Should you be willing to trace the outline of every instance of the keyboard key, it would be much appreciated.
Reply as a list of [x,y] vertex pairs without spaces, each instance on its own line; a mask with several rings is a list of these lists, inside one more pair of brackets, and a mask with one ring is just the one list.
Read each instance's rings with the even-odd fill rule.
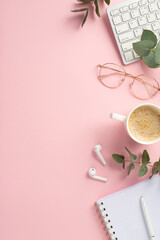
[[132,41],[125,43],[121,45],[123,51],[125,52],[133,48],[133,43],[137,41],[136,40],[132,40]]
[[148,13],[149,11],[148,6],[145,5],[145,6],[140,7],[140,11],[141,15],[144,15]]
[[157,30],[160,29],[160,23],[159,22],[156,22],[152,23],[152,26],[153,30]]
[[147,14],[147,18],[148,22],[152,22],[156,20],[155,14],[153,13],[148,15]]
[[123,21],[127,21],[131,19],[130,13],[125,13],[121,15],[123,16],[122,17]]
[[122,33],[129,30],[129,28],[128,23],[123,23],[123,24],[116,26],[116,32],[118,33]]
[[113,23],[116,25],[122,22],[122,20],[120,16],[117,16],[113,18]]
[[119,10],[117,9],[113,11],[111,11],[111,16],[113,16],[119,14]]
[[122,43],[126,41],[128,41],[134,38],[134,36],[133,32],[129,32],[121,34],[119,36],[119,41]]
[[151,24],[150,24],[143,26],[143,29],[147,30],[151,30],[152,32],[152,28]]
[[147,0],[140,0],[139,3],[140,6],[145,5],[147,2]]
[[160,11],[157,11],[156,14],[157,19],[159,20],[160,18]]
[[140,26],[146,24],[147,22],[146,16],[142,16],[144,17],[140,17],[138,20]]
[[156,11],[157,9],[157,4],[155,3],[151,3],[153,4],[149,4],[149,9],[152,13],[152,11]]
[[129,61],[134,59],[132,51],[131,51],[124,53],[124,54],[126,61]]
[[142,30],[142,28],[138,28],[134,30],[134,33],[136,37],[138,37],[142,35],[143,28]]
[[138,9],[133,9],[132,11],[131,9],[131,14],[132,18],[135,18],[139,16],[140,14]]
[[138,3],[132,3],[134,4],[130,4],[129,7],[131,9],[133,9],[137,7],[138,5]]
[[131,29],[135,28],[139,25],[138,24],[137,20],[133,20],[129,22],[129,25]]
[[140,59],[140,56],[136,54],[137,53],[133,50],[133,51],[134,58],[138,59],[136,58]]
[[120,12],[122,13],[128,11],[129,10],[128,6],[123,6],[125,7],[120,8]]
[[139,2],[139,6],[145,5],[147,2],[147,0],[140,0]]

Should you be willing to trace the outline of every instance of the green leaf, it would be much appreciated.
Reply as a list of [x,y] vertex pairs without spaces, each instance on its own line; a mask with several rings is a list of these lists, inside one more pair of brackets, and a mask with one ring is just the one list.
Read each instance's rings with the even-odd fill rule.
[[81,8],[83,9],[71,10],[71,12],[78,12],[87,11],[89,9],[87,8]]
[[129,167],[128,174],[129,175],[131,171],[135,168],[135,164],[133,163],[131,163]]
[[82,22],[82,28],[84,24],[85,23],[88,16],[88,8],[86,12],[86,13]]
[[141,58],[145,61],[144,62],[148,65],[148,67],[152,68],[156,68],[160,67],[160,64],[157,64],[155,61],[155,53],[152,51],[150,51],[149,55]]
[[143,56],[147,56],[150,52],[150,51],[153,47],[154,46],[154,42],[153,42],[149,40],[143,40],[145,41],[141,41],[134,43],[133,44],[133,48],[136,53],[140,56],[142,57]]
[[154,48],[156,46],[157,42],[157,37],[156,36],[152,31],[148,30],[143,30],[142,36],[141,37],[141,41],[145,40],[149,41],[148,40],[153,42],[153,44],[152,48]]
[[125,148],[128,152],[130,156],[131,163],[133,163],[133,161],[137,159],[137,156],[131,153],[127,148],[126,146]]
[[110,4],[110,0],[104,0],[107,5],[109,5]]
[[112,154],[113,159],[118,163],[122,163],[123,165],[122,164],[123,170],[125,168],[125,164],[124,157],[123,155],[116,154]]
[[149,154],[148,154],[147,150],[144,150],[142,156],[142,163],[144,164],[148,164],[150,160]]
[[147,168],[146,164],[142,164],[139,169],[138,177],[139,175],[139,177],[143,176],[148,172],[148,168]]
[[158,162],[154,162],[152,169],[152,175],[148,178],[151,179],[152,177],[152,176],[158,173],[159,166],[159,162],[157,161]]
[[155,62],[158,64],[160,64],[160,40],[159,43],[158,43],[156,48],[155,49]]
[[98,0],[94,0],[95,8],[96,14],[100,17],[99,9]]
[[148,164],[150,160],[150,159],[149,155],[147,151],[148,150],[144,150],[142,156],[142,165],[140,166],[138,176],[140,177],[145,175],[148,171],[147,163]]

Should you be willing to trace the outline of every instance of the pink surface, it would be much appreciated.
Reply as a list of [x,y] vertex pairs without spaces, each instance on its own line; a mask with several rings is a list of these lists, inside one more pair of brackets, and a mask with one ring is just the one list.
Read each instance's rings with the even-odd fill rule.
[[[132,97],[129,91],[129,79],[120,87],[115,90],[108,90],[98,82],[96,65],[100,63],[111,62],[122,64],[121,59],[106,16],[105,5],[101,4],[101,19],[91,14],[84,27],[80,28],[81,15],[69,12],[71,9],[75,9],[76,1],[32,0],[0,0],[0,110],[1,114],[0,123],[0,233],[0,240],[61,240],[65,239],[74,240],[84,240],[88,239],[97,240],[105,240],[105,235],[94,207],[94,203],[97,199],[149,177],[137,178],[138,169],[128,177],[126,171],[122,171],[120,166],[112,161],[111,153],[124,153],[124,146],[138,154],[145,148],[149,151],[153,161],[158,160],[160,142],[150,146],[141,146],[130,139],[125,132],[123,123],[111,120],[109,116],[111,112],[126,114],[135,106],[143,102]],[[134,74],[145,73],[155,76],[159,80],[159,69],[148,69],[141,61],[126,67],[126,70]],[[87,172],[90,167],[95,167],[98,175],[108,177],[109,181],[105,183],[92,180],[87,176]],[[95,144],[103,144],[102,154],[108,162],[105,167],[101,164],[92,150]],[[152,99],[147,101],[158,105],[160,97],[159,93]],[[119,1],[110,0],[112,4]]]

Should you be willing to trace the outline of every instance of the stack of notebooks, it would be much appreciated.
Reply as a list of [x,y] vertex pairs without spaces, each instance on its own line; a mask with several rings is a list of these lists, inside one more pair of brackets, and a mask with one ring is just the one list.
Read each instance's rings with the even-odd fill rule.
[[151,239],[148,233],[140,201],[141,195],[144,199],[147,207],[148,213],[152,226],[154,233],[154,239],[160,240],[160,176],[155,176],[150,179],[148,179],[129,187],[114,194],[108,196],[97,201],[96,205],[103,221],[108,239],[115,240],[147,240]]

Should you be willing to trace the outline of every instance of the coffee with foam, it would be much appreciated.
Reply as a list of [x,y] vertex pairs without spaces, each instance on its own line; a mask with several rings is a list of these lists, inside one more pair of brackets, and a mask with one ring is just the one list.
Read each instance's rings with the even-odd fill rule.
[[131,133],[136,139],[146,142],[152,141],[160,137],[160,112],[155,109],[154,107],[146,106],[142,106],[133,111],[129,119],[129,129]]

